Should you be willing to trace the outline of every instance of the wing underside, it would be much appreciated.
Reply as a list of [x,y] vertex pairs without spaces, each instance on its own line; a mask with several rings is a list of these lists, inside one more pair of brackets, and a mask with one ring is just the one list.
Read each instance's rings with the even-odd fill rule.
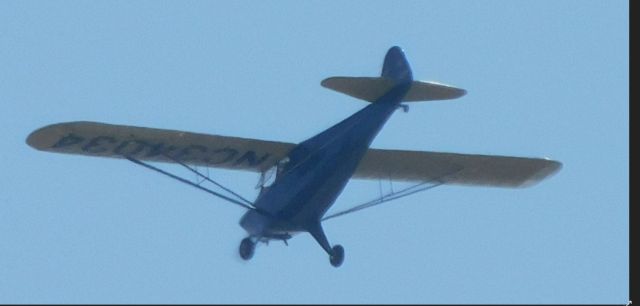
[[[394,86],[393,81],[387,78],[381,77],[330,77],[321,82],[322,86],[350,96],[370,102],[374,102]],[[404,102],[410,102],[442,100],[456,99],[466,94],[466,90],[448,85],[430,81],[413,81],[410,89],[402,100]]]
[[33,132],[27,139],[27,143],[36,149],[53,152],[93,156],[119,158],[132,157],[139,160],[157,162],[173,162],[178,159],[186,164],[192,165],[261,172],[266,170],[277,161],[284,157],[294,145],[289,143],[186,132],[171,130],[119,125],[91,122],[69,122],[46,126]]
[[[69,122],[46,126],[31,133],[27,139],[28,144],[38,150],[62,153],[104,157],[121,158],[131,157],[140,160],[156,162],[174,162],[178,160],[186,164],[219,168],[263,172],[285,156],[296,145],[290,143],[159,129],[91,122]],[[369,149],[355,173],[353,178],[366,179],[387,179],[405,181],[436,181],[447,184],[505,187],[522,187],[531,185],[557,172],[561,167],[561,163],[549,159],[417,151]]]
[[432,181],[447,184],[482,186],[505,187],[524,187],[532,185],[557,172],[563,166],[559,162],[542,158],[534,158],[486,155],[448,153],[440,152],[371,149],[370,149],[364,157],[355,173],[353,178],[364,178],[389,179],[403,181]]

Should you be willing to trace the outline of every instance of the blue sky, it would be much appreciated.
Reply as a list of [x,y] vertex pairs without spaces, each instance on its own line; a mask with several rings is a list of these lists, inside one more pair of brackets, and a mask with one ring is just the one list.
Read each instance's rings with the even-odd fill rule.
[[[1,1],[0,12],[0,119],[5,133],[0,176],[0,303],[592,303],[624,303],[628,302],[629,112],[629,17],[627,1],[183,1]],[[409,114],[395,113],[373,143],[373,147],[553,158],[565,164],[560,173],[531,188],[511,189],[445,186],[325,223],[330,242],[344,245],[347,259],[338,270],[329,265],[326,254],[307,233],[294,237],[287,248],[281,243],[259,246],[251,262],[242,262],[235,253],[244,233],[237,223],[243,210],[125,161],[46,153],[28,147],[24,140],[31,131],[50,123],[86,120],[292,142],[302,141],[365,106],[364,102],[321,88],[320,80],[335,75],[378,76],[385,51],[395,44],[405,49],[416,79],[433,80],[465,88],[469,94],[457,100],[412,104]],[[379,185],[374,181],[353,181],[332,208],[342,209],[377,196]],[[247,197],[255,197],[256,174],[216,170],[210,175]]]

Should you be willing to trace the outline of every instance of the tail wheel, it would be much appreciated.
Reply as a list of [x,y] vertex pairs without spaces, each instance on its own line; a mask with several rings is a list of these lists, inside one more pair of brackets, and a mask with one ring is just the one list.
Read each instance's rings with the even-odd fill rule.
[[252,241],[250,237],[247,237],[242,240],[239,247],[239,253],[242,259],[247,260],[251,259],[254,253],[256,244]]
[[340,245],[334,245],[332,249],[332,253],[330,256],[330,262],[332,266],[337,267],[338,267],[343,263],[344,259],[344,248]]

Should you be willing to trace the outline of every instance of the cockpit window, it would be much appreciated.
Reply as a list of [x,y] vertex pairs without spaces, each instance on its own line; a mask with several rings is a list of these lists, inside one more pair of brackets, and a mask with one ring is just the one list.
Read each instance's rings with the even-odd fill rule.
[[263,188],[271,186],[284,172],[285,169],[290,160],[289,157],[285,157],[261,174],[261,177],[258,186],[259,187]]
[[289,157],[285,157],[277,163],[276,162],[277,172],[277,176],[276,178],[282,175],[282,174],[287,167],[290,161],[290,159]]

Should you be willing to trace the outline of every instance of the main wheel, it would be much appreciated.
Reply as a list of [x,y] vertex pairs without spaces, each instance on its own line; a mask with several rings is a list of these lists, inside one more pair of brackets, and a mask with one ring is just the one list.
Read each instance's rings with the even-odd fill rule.
[[252,241],[250,237],[247,237],[242,240],[239,247],[239,253],[242,259],[247,260],[251,259],[254,253],[255,247],[256,244]]
[[332,266],[337,267],[338,267],[343,263],[344,259],[344,248],[340,245],[334,245],[332,249],[332,255],[330,255],[330,262]]

